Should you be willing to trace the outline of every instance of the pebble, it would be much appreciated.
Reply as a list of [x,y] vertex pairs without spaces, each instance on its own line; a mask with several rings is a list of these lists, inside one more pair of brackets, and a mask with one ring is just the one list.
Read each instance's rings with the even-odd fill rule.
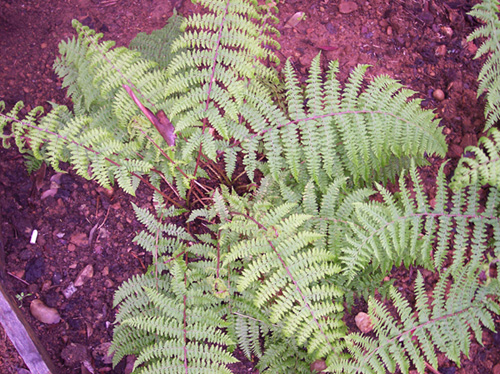
[[496,364],[493,368],[492,373],[495,374],[500,374],[500,363]]
[[453,35],[453,31],[451,27],[447,26],[441,26],[440,31],[441,29],[441,33],[447,37],[451,38]]
[[30,311],[33,316],[38,320],[43,323],[48,324],[56,324],[60,322],[61,318],[57,310],[53,308],[46,306],[40,299],[36,299],[31,302],[30,307]]
[[312,373],[318,372],[322,372],[323,370],[327,369],[327,366],[324,360],[318,359],[319,360],[315,360],[310,366],[310,369]]
[[373,329],[373,325],[371,319],[369,315],[363,312],[361,312],[356,315],[355,320],[357,326],[360,330],[360,331],[364,333],[368,333],[372,331]]
[[77,289],[73,283],[74,282],[70,282],[70,283],[62,292],[66,299],[69,299],[77,290]]
[[64,361],[66,366],[71,367],[78,363],[88,360],[87,348],[84,345],[71,343],[67,346],[61,351],[61,357]]
[[112,343],[110,342],[104,342],[93,349],[92,354],[94,358],[94,359],[102,361],[103,364],[108,365],[112,364],[112,358],[113,356],[108,354]]
[[447,48],[446,45],[443,44],[436,47],[435,51],[435,55],[439,57],[445,56],[447,52]]
[[76,232],[78,233],[74,233],[71,235],[70,242],[72,243],[79,247],[87,245],[88,243],[87,235],[84,233],[80,233]]
[[440,101],[444,100],[445,96],[444,92],[440,89],[437,89],[433,91],[432,95],[435,100]]
[[131,355],[130,355],[126,357],[126,366],[125,366],[123,374],[130,374],[132,373],[135,366],[135,362],[136,360],[135,356]]
[[83,285],[87,280],[92,278],[94,274],[94,270],[92,265],[88,264],[84,269],[82,269],[75,279],[74,284],[75,287],[79,287]]
[[339,5],[339,12],[343,14],[348,14],[353,12],[357,10],[358,9],[358,5],[355,2],[351,1],[342,1]]
[[298,25],[299,22],[304,19],[305,13],[301,11],[296,13],[286,22],[286,23],[284,27],[287,28],[292,28]]

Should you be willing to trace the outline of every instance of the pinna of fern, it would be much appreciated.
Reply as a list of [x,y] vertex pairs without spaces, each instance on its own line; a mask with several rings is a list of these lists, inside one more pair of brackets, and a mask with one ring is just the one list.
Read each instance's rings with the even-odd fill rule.
[[[447,148],[445,139],[431,111],[421,109],[419,99],[409,100],[415,93],[387,76],[380,76],[367,83],[366,89],[362,91],[363,81],[368,66],[359,66],[352,71],[343,90],[336,76],[338,69],[338,61],[331,62],[325,79],[321,78],[320,54],[312,61],[305,91],[300,86],[289,61],[284,68],[285,73],[289,121],[279,124],[284,151],[284,157],[275,157],[279,164],[274,166],[274,160],[269,160],[271,170],[275,170],[283,164],[287,165],[292,176],[298,181],[300,175],[310,178],[322,189],[328,184],[328,180],[347,177],[356,185],[362,185],[373,180],[382,181],[392,179],[408,166],[411,158],[419,165],[426,164],[424,154],[434,154],[444,157]],[[269,154],[273,155],[274,147],[265,141]]]
[[486,92],[486,101],[485,112],[486,122],[484,128],[485,132],[497,123],[500,119],[500,72],[499,68],[500,62],[500,38],[497,31],[500,30],[500,21],[498,15],[500,13],[498,0],[483,0],[474,6],[472,11],[469,14],[480,19],[484,24],[475,30],[468,36],[468,40],[471,41],[481,38],[485,38],[476,53],[475,58],[478,58],[484,55],[488,55],[486,62],[482,66],[478,79],[479,83],[478,96]]
[[477,183],[486,184],[499,188],[499,182],[500,171],[499,167],[500,151],[499,143],[500,137],[498,130],[493,127],[500,119],[500,73],[499,69],[500,61],[500,41],[498,33],[500,29],[499,10],[499,2],[495,0],[486,0],[474,6],[470,14],[480,19],[485,24],[469,35],[468,40],[474,40],[481,37],[485,38],[477,52],[475,58],[488,54],[487,59],[482,68],[478,78],[479,83],[478,96],[485,93],[486,97],[485,115],[486,119],[484,129],[489,130],[487,135],[480,138],[477,146],[470,146],[465,149],[466,154],[460,159],[454,175],[452,188],[456,189]]
[[[423,188],[415,169],[410,169],[414,190],[409,189],[403,178],[400,179],[400,199],[397,199],[382,187],[378,188],[384,199],[384,203],[356,203],[351,232],[347,241],[347,245],[342,249],[345,274],[353,279],[369,266],[372,273],[377,267],[385,274],[392,266],[416,264],[431,269],[440,269],[447,259],[448,253],[453,253],[453,268],[458,267],[465,259],[466,254],[472,251],[470,259],[476,262],[490,249],[486,240],[488,227],[500,233],[500,225],[498,221],[498,191],[494,188],[490,190],[484,211],[480,211],[478,186],[474,185],[467,189],[461,189],[449,197],[442,166],[439,172],[437,182],[438,189],[435,199],[435,205],[431,208],[423,192]],[[500,254],[500,244],[496,243],[493,249],[495,257]],[[467,228],[471,223],[474,227],[470,232]]]
[[500,186],[500,131],[495,128],[491,128],[486,136],[480,138],[477,146],[470,146],[465,149],[466,154],[461,157],[454,174],[452,188],[455,189],[477,184],[485,185],[486,184],[499,188]]

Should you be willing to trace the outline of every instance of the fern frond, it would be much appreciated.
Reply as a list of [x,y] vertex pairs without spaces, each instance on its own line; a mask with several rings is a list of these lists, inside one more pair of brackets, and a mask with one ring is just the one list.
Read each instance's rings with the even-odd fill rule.
[[[420,109],[420,100],[409,100],[415,92],[403,88],[399,83],[385,76],[376,78],[362,91],[363,81],[368,66],[359,66],[351,74],[343,92],[336,80],[337,64],[331,64],[328,76],[324,81],[320,76],[319,55],[312,62],[308,81],[305,92],[299,87],[290,64],[286,64],[285,71],[287,86],[288,111],[291,121],[281,125],[281,134],[285,148],[285,160],[293,177],[297,180],[300,170],[302,157],[301,152],[308,155],[305,159],[308,178],[312,178],[319,186],[323,186],[327,178],[350,176],[355,184],[362,184],[374,179],[383,180],[392,179],[408,165],[411,158],[419,165],[425,164],[424,154],[446,155],[446,144],[432,112]],[[306,99],[307,107],[303,104]]]
[[498,17],[499,9],[498,10],[499,2],[496,0],[484,0],[474,6],[472,11],[469,14],[478,18],[485,23],[482,26],[476,29],[468,36],[468,40],[471,41],[480,38],[485,38],[481,45],[476,52],[475,59],[488,54],[487,60],[483,65],[478,78],[479,83],[478,96],[486,92],[486,101],[485,112],[486,122],[483,130],[486,131],[496,124],[500,119],[500,38],[498,30],[500,30],[500,21]]
[[[428,303],[422,275],[418,273],[415,285],[417,298],[415,308],[410,305],[399,292],[392,288],[391,293],[391,300],[398,313],[397,321],[388,311],[387,307],[380,302],[373,299],[369,300],[369,314],[374,324],[377,340],[367,338],[359,334],[352,334],[347,337],[349,350],[353,358],[349,361],[340,361],[332,364],[334,372],[355,373],[378,373],[393,372],[398,368],[404,373],[408,373],[410,365],[414,365],[419,373],[425,373],[426,362],[437,368],[437,349],[459,364],[461,352],[467,356],[472,332],[481,342],[483,326],[493,330],[491,313],[498,313],[499,309],[498,304],[491,302],[491,298],[498,299],[500,289],[498,279],[494,279],[490,283],[482,284],[478,283],[479,271],[477,265],[471,263],[463,267],[460,273],[453,276],[450,270],[443,272],[434,291],[432,304]],[[451,283],[451,288],[444,294],[443,289]]]
[[[482,257],[487,249],[486,231],[489,226],[495,231],[500,229],[496,214],[491,211],[487,214],[481,213],[478,202],[479,196],[477,188],[473,188],[469,191],[461,190],[449,197],[441,190],[446,188],[442,167],[439,173],[438,182],[437,202],[434,210],[421,198],[423,187],[413,171],[413,188],[417,193],[414,199],[410,199],[409,188],[402,178],[400,184],[404,198],[402,202],[397,202],[385,189],[378,187],[384,199],[384,204],[374,203],[356,204],[355,211],[357,222],[350,225],[352,231],[346,239],[347,244],[342,250],[342,259],[345,264],[345,273],[352,280],[371,263],[375,268],[380,266],[383,274],[394,265],[416,263],[426,267],[440,269],[446,259],[451,248],[455,249],[453,253],[454,264],[451,269],[459,270],[465,258],[465,254],[472,250],[472,258]],[[488,202],[489,206],[497,206],[498,198],[496,193],[492,193]],[[474,228],[469,232],[466,228],[472,223]],[[451,229],[456,224],[456,233]],[[423,230],[426,234],[421,236]]]
[[452,187],[453,189],[462,188],[474,184],[488,184],[497,188],[500,188],[500,131],[495,128],[491,128],[487,136],[479,138],[478,146],[470,146],[466,148],[465,152],[470,152],[471,155],[462,156],[460,159],[454,174]]

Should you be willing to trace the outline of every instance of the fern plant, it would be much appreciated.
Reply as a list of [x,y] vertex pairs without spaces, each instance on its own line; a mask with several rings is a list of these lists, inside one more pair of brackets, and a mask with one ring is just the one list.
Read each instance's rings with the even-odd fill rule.
[[[247,0],[203,0],[206,11],[186,19],[175,14],[164,29],[150,35],[140,34],[128,48],[114,48],[99,35],[75,22],[78,37],[62,43],[55,67],[75,105],[72,111],[59,105],[42,118],[39,107],[20,120],[21,103],[0,117],[1,131],[10,123],[10,133],[2,136],[6,147],[12,137],[20,149],[58,169],[61,161],[70,162],[78,174],[107,186],[115,181],[132,194],[141,180],[153,188],[154,212],[134,207],[137,218],[146,227],[134,240],[152,254],[153,262],[146,273],[124,283],[114,297],[119,310],[112,348],[115,364],[128,354],[136,355],[136,373],[229,373],[236,346],[264,373],[309,373],[313,361],[326,361],[327,370],[343,372],[382,372],[399,367],[405,373],[411,363],[421,371],[423,359],[435,365],[435,348],[443,351],[456,360],[460,351],[466,353],[470,334],[456,322],[467,315],[477,336],[483,325],[492,329],[490,312],[499,313],[492,301],[482,306],[482,300],[498,298],[497,278],[478,283],[478,273],[500,255],[499,250],[488,246],[489,232],[497,243],[497,194],[492,190],[484,213],[480,211],[476,186],[448,197],[442,172],[436,206],[429,206],[415,168],[426,164],[425,154],[446,155],[446,142],[432,111],[422,110],[413,92],[385,75],[366,82],[367,65],[354,68],[344,87],[337,78],[338,62],[331,62],[327,72],[321,71],[320,54],[312,61],[306,84],[301,86],[289,61],[281,72],[286,92],[279,102],[273,96],[280,78],[273,49],[278,47],[273,3],[263,5]],[[426,304],[421,277],[416,284],[418,320],[411,313],[412,308],[395,290],[387,288],[400,317],[390,317],[383,305],[372,297],[370,303],[379,339],[373,340],[347,333],[344,305],[356,295],[372,296],[392,267],[402,264],[440,271],[449,266],[435,287],[433,306]],[[162,110],[175,129],[177,140],[172,147],[147,119]],[[394,196],[382,186],[388,181],[398,181],[402,191]],[[443,331],[441,340],[430,335],[430,325]],[[205,178],[219,178],[221,186],[209,187]],[[241,175],[246,175],[251,182],[241,188]],[[406,170],[410,171],[412,185],[405,183]],[[385,202],[374,203],[373,194],[381,196]],[[193,223],[204,229],[191,230]]]
[[500,21],[498,17],[500,3],[496,0],[485,0],[474,6],[470,14],[480,19],[484,24],[469,35],[468,40],[471,41],[480,38],[485,38],[480,47],[476,52],[475,59],[485,55],[489,55],[482,68],[478,78],[479,83],[478,96],[486,92],[486,97],[485,118],[486,116],[485,130],[489,129],[497,123],[500,118],[500,73],[498,69],[500,62],[500,39],[498,33],[500,26]]
[[460,160],[455,173],[453,188],[460,188],[478,182],[482,184],[488,184],[499,187],[498,181],[499,169],[498,162],[499,158],[498,137],[498,130],[492,127],[500,120],[500,39],[498,35],[500,28],[500,21],[498,17],[500,3],[496,0],[484,0],[473,8],[470,14],[479,18],[485,24],[469,35],[468,40],[472,41],[479,38],[485,38],[477,52],[475,58],[488,55],[487,59],[482,68],[478,78],[479,82],[478,95],[485,94],[486,100],[485,112],[486,122],[483,131],[488,131],[488,135],[480,138],[477,146],[470,146],[465,149],[465,154]]
[[[385,203],[363,203],[356,206],[356,215],[359,219],[359,225],[344,251],[345,270],[352,275],[359,276],[360,270],[373,272],[373,266],[385,266],[404,262],[421,265],[438,273],[440,277],[429,298],[421,273],[416,277],[414,293],[416,298],[414,307],[393,287],[390,291],[390,297],[398,316],[392,315],[384,304],[370,297],[369,310],[375,325],[376,340],[357,334],[347,336],[346,345],[353,358],[331,363],[331,369],[335,372],[377,373],[394,372],[397,366],[404,374],[408,372],[411,364],[423,373],[427,364],[437,368],[437,350],[445,353],[447,357],[459,364],[461,352],[468,356],[472,331],[477,341],[482,342],[482,325],[494,331],[495,325],[491,312],[498,315],[500,311],[499,301],[500,293],[498,278],[490,275],[490,268],[500,259],[500,247],[496,239],[500,233],[498,214],[499,192],[495,187],[490,190],[484,209],[480,205],[477,185],[448,196],[448,189],[442,167],[438,177],[438,189],[435,206],[431,209],[423,193],[423,188],[416,173],[412,171],[413,197],[408,186],[401,179],[402,197],[399,202],[381,187]],[[367,263],[367,256],[374,256],[373,262]],[[400,258],[403,250],[406,258]]]

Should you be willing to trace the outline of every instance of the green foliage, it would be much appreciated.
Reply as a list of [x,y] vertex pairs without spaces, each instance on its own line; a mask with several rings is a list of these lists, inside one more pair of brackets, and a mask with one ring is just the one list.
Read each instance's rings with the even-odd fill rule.
[[396,311],[396,315],[391,314],[387,306],[373,298],[369,300],[369,314],[374,322],[377,339],[370,338],[358,333],[351,334],[346,339],[351,358],[333,363],[330,367],[334,373],[378,373],[395,372],[397,367],[404,373],[408,373],[412,364],[421,373],[425,372],[427,362],[434,368],[438,367],[437,350],[444,353],[453,361],[460,365],[461,354],[469,355],[471,337],[482,342],[482,325],[494,331],[495,325],[492,313],[498,315],[500,311],[499,305],[500,285],[497,278],[488,280],[485,284],[478,281],[480,268],[470,262],[461,268],[457,274],[453,275],[451,269],[442,272],[430,299],[427,295],[422,274],[418,273],[415,283],[415,291],[416,299],[414,308],[395,288],[391,288],[391,302]]
[[[346,339],[347,349],[352,356],[349,360],[331,361],[331,368],[334,372],[355,373],[379,373],[394,372],[397,366],[403,373],[408,373],[412,364],[423,374],[426,362],[437,368],[437,351],[445,353],[447,357],[459,364],[461,352],[468,356],[472,332],[477,341],[481,342],[483,326],[493,330],[495,326],[492,314],[500,314],[500,284],[497,277],[490,278],[489,271],[493,258],[500,259],[500,244],[495,240],[493,246],[489,238],[498,238],[500,234],[498,214],[500,196],[496,187],[490,190],[484,209],[479,204],[480,197],[477,187],[460,191],[448,197],[442,168],[438,177],[439,182],[435,205],[432,209],[423,196],[423,189],[414,172],[412,176],[414,198],[410,197],[409,188],[401,180],[401,201],[398,205],[387,191],[382,191],[385,201],[381,203],[359,204],[355,208],[359,223],[356,233],[348,240],[350,246],[345,250],[346,271],[357,276],[363,271],[373,272],[375,267],[381,266],[386,268],[404,262],[408,264],[420,264],[438,273],[439,278],[429,299],[422,275],[418,272],[414,292],[416,297],[414,307],[393,287],[390,291],[390,298],[398,315],[391,314],[385,304],[370,296],[369,311],[378,339],[369,338],[357,333],[348,335]],[[368,265],[367,254],[371,254],[375,258]],[[406,258],[400,257],[403,250]]]
[[[131,194],[142,180],[153,188],[154,213],[133,205],[138,221],[146,227],[133,240],[152,254],[153,262],[148,271],[125,282],[115,294],[115,306],[119,306],[112,348],[115,364],[127,355],[136,355],[136,373],[229,373],[236,346],[264,373],[308,373],[314,360],[325,360],[331,372],[407,372],[411,364],[423,373],[425,360],[435,366],[438,349],[458,363],[462,352],[467,354],[472,332],[479,337],[484,327],[493,329],[491,312],[498,314],[499,279],[489,276],[489,265],[499,259],[498,190],[491,188],[485,206],[481,207],[477,181],[497,181],[494,163],[497,142],[484,143],[488,153],[462,163],[480,171],[467,181],[473,185],[450,194],[442,169],[437,177],[438,192],[431,206],[419,179],[417,166],[426,165],[426,154],[446,155],[446,143],[432,111],[422,110],[413,92],[385,75],[366,81],[367,66],[356,67],[344,86],[337,78],[338,62],[330,62],[327,72],[320,70],[320,54],[312,62],[306,83],[301,85],[289,61],[282,70],[285,94],[277,98],[272,95],[281,92],[273,49],[277,47],[273,5],[247,1],[202,0],[206,12],[185,19],[176,15],[160,31],[138,35],[127,48],[117,48],[75,21],[78,37],[62,43],[55,68],[73,101],[73,111],[57,104],[45,117],[37,107],[20,120],[21,103],[0,117],[0,126],[4,147],[13,138],[20,150],[59,169],[61,162],[69,162],[77,173],[107,186],[115,181]],[[416,304],[410,303],[394,287],[381,285],[394,266],[414,266],[441,274],[429,300],[420,272],[415,283]],[[349,333],[344,321],[346,304],[361,296],[368,299],[377,339]],[[130,87],[144,106],[153,113],[163,110],[175,128],[177,143],[170,147],[124,90],[124,84]],[[373,296],[376,290],[389,295],[392,308]],[[212,189],[203,179],[215,176],[223,183]],[[492,68],[481,78],[490,92]],[[399,182],[399,192],[389,192],[386,181]],[[243,185],[239,180],[245,173],[252,184]],[[193,224],[201,228],[197,234],[190,231]],[[209,199],[202,198],[200,189],[209,193]],[[491,167],[487,174],[480,165]]]
[[485,131],[490,129],[486,137],[481,137],[477,146],[470,146],[465,149],[466,153],[460,160],[455,173],[453,187],[454,189],[477,183],[499,187],[499,169],[500,149],[498,145],[499,133],[496,128],[491,128],[500,120],[500,40],[499,36],[500,22],[498,16],[500,3],[496,0],[485,0],[474,7],[470,14],[477,17],[484,22],[483,26],[477,29],[469,36],[468,40],[474,40],[480,38],[485,38],[477,52],[475,58],[488,55],[487,59],[482,68],[478,79],[479,83],[478,95],[486,93],[485,118],[486,116]]
[[481,38],[485,38],[480,47],[476,52],[475,59],[484,55],[488,55],[486,62],[484,63],[478,78],[479,83],[478,96],[486,92],[485,118],[486,116],[485,130],[489,129],[499,121],[500,117],[500,38],[499,34],[500,26],[500,21],[498,17],[500,3],[496,0],[485,0],[474,6],[470,14],[480,19],[484,24],[469,35],[468,39],[469,41]]
[[453,178],[453,187],[454,189],[469,185],[478,184],[484,185],[488,184],[497,188],[500,188],[500,134],[499,130],[495,128],[491,128],[486,136],[480,138],[478,142],[478,146],[470,146],[465,149],[466,156],[461,157]]

